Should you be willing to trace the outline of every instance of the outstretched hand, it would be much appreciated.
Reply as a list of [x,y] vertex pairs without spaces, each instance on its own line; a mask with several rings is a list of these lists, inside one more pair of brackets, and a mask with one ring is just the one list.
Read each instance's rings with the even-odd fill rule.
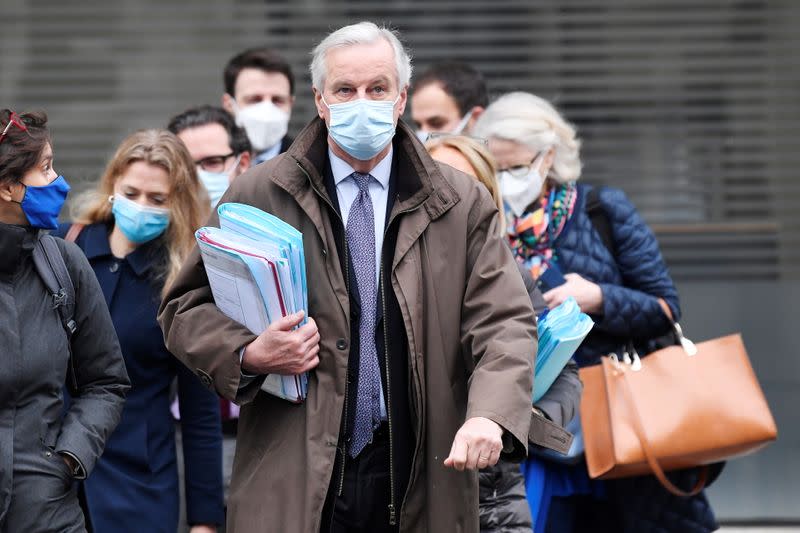
[[488,418],[480,417],[474,417],[467,420],[456,434],[451,449],[450,454],[444,461],[445,466],[461,471],[487,468],[496,464],[503,448],[502,439],[503,430],[498,424]]

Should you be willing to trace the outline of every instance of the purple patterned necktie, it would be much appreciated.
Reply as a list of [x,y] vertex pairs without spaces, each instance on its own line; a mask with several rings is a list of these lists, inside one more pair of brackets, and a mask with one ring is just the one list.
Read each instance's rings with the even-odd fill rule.
[[361,306],[359,329],[359,362],[355,418],[349,450],[350,457],[356,457],[371,440],[373,432],[380,423],[380,369],[377,357],[375,338],[377,300],[376,295],[375,229],[373,205],[368,189],[369,182],[373,179],[371,175],[354,172],[352,176],[359,188],[359,192],[350,209],[346,227],[346,236],[359,293]]

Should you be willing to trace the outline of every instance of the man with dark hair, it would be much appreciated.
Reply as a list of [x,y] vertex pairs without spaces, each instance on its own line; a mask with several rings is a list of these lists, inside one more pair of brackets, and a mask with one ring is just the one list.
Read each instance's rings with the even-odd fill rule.
[[426,139],[429,133],[438,132],[458,134],[469,132],[488,104],[488,96],[486,84],[482,74],[468,64],[456,62],[436,63],[417,78],[412,85],[411,110],[412,119],[422,140]]
[[222,97],[222,107],[236,117],[236,123],[246,130],[255,155],[253,163],[255,165],[268,160],[285,151],[292,142],[286,135],[294,101],[295,82],[289,63],[275,51],[264,48],[253,48],[240,53],[232,58],[225,67],[224,74],[225,93]]
[[179,137],[186,146],[197,167],[198,176],[208,191],[213,209],[232,181],[250,167],[251,159],[251,146],[245,131],[236,124],[232,116],[222,108],[208,105],[189,109],[171,119],[167,128]]

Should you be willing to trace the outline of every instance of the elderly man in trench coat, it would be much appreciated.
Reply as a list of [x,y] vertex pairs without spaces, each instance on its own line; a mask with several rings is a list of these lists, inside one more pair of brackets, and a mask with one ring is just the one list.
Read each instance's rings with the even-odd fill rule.
[[[526,454],[530,419],[533,365],[536,347],[534,314],[511,253],[496,231],[496,209],[487,191],[474,179],[433,161],[400,117],[405,107],[411,67],[408,55],[393,32],[365,21],[333,32],[315,48],[311,68],[318,117],[303,130],[287,152],[237,178],[221,202],[244,202],[276,215],[303,232],[308,283],[309,319],[301,328],[302,313],[279,320],[258,336],[228,318],[216,308],[199,252],[195,249],[161,307],[160,318],[168,348],[220,394],[242,405],[228,516],[228,532],[394,531],[478,532],[477,469],[495,464],[500,455],[520,461]],[[303,372],[310,371],[308,397],[297,406],[258,390],[266,374]]]

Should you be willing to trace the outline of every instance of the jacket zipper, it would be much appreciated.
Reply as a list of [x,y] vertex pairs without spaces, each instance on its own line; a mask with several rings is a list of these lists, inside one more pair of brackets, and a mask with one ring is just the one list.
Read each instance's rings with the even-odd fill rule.
[[[337,218],[343,229],[344,225],[343,220],[333,205],[316,187],[310,176],[300,164],[296,163],[298,167],[308,179],[311,186],[315,192],[331,209]],[[342,435],[346,435],[347,431],[349,396],[349,357],[346,375],[344,398],[344,406],[342,428]],[[346,441],[341,448],[337,446],[337,449],[342,458],[337,492],[337,496],[341,496],[343,492],[343,488],[345,473],[345,465],[347,460]],[[349,295],[349,251],[346,234],[343,239],[344,243],[344,263],[345,267],[344,278],[346,289]]]
[[[390,365],[389,348],[388,319],[386,301],[385,283],[384,274],[384,258],[381,256],[380,271],[380,282],[383,318],[384,348],[385,363],[386,385],[386,406],[389,434],[389,466],[390,488],[390,499],[388,507],[389,517],[389,525],[394,526],[397,524],[396,516],[395,493],[394,443],[394,437],[392,420],[391,401]],[[385,243],[386,231],[383,238]]]
[[[384,263],[384,254],[382,249],[381,255],[380,270],[380,285],[382,305],[383,321],[384,347],[386,383],[386,391],[385,391],[387,419],[389,432],[389,466],[390,488],[390,500],[388,505],[389,521],[389,525],[393,526],[397,525],[397,512],[395,488],[394,436],[392,420],[391,399],[390,365],[388,323],[388,317],[386,303],[385,272]],[[389,222],[386,226],[384,232],[384,245],[385,247],[386,237],[393,222],[400,216],[414,211],[423,205],[420,204],[412,208],[398,212]]]

